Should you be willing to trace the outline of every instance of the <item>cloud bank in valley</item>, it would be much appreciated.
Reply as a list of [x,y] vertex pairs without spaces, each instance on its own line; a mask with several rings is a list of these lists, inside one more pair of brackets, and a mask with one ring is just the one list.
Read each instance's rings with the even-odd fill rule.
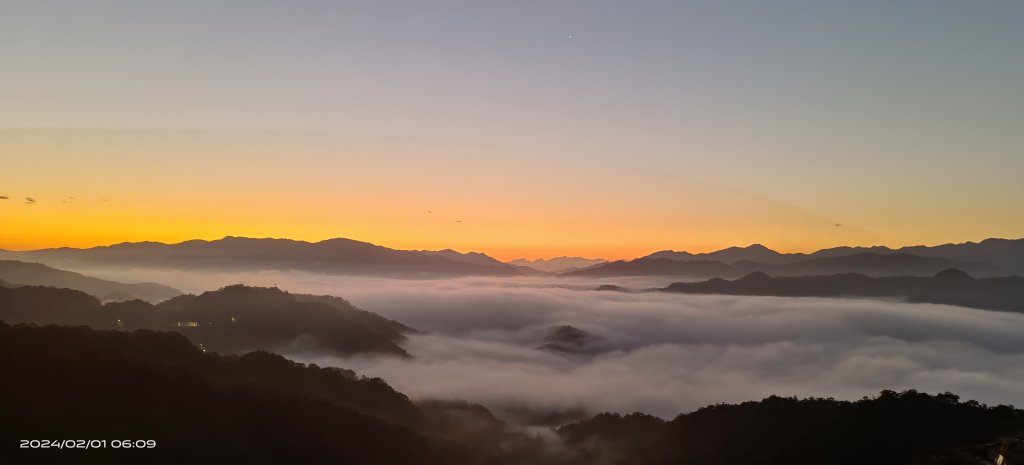
[[[1024,315],[938,305],[846,299],[695,296],[654,293],[630,294],[550,287],[511,287],[500,281],[465,280],[442,282],[404,282],[349,289],[347,294],[356,304],[430,332],[412,337],[405,347],[416,357],[412,360],[365,358],[319,360],[357,369],[364,374],[382,377],[404,392],[425,397],[455,397],[482,402],[498,410],[528,407],[557,410],[578,407],[586,411],[641,411],[667,417],[713,403],[752,400],[770,395],[829,396],[854,399],[886,389],[916,389],[932,392],[950,391],[988,403],[1024,404],[1024,341],[1018,336],[1024,328]],[[606,351],[592,355],[568,355],[537,350],[548,327],[569,324],[602,338]]]
[[[1024,405],[1024,315],[928,304],[846,299],[756,297],[604,292],[589,290],[604,282],[542,278],[468,278],[445,280],[392,280],[271,272],[243,275],[191,276],[192,283],[176,280],[170,275],[146,277],[188,289],[207,288],[239,281],[259,285],[276,284],[289,291],[340,295],[363,308],[397,320],[426,332],[412,337],[403,345],[415,358],[408,360],[385,358],[342,358],[289,354],[302,360],[352,368],[365,375],[382,377],[401,391],[416,397],[458,398],[480,402],[507,416],[535,411],[560,412],[640,411],[667,417],[709,404],[760,399],[772,394],[856,399],[886,389],[917,389],[929,392],[949,391],[987,403]],[[552,326],[571,325],[594,335],[600,341],[594,354],[568,354],[539,350]],[[634,288],[666,284],[632,282]]]

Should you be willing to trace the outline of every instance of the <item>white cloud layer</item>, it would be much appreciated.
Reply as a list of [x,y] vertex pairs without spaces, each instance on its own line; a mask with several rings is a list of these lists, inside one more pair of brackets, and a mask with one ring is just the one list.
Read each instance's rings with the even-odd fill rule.
[[[404,392],[424,397],[456,397],[480,402],[495,408],[525,406],[549,409],[580,407],[591,413],[608,410],[622,412],[641,411],[667,417],[713,403],[755,400],[772,394],[832,397],[854,399],[886,389],[916,389],[929,392],[949,391],[987,403],[1024,403],[1024,315],[938,305],[849,299],[695,296],[655,293],[629,294],[549,287],[508,286],[504,281],[460,280],[444,282],[393,282],[347,289],[344,294],[356,304],[430,332],[410,339],[406,347],[416,358],[411,360],[365,358],[322,360],[385,379]],[[537,350],[547,327],[569,324],[600,336],[611,350],[592,356],[568,356]]]
[[[847,299],[702,296],[656,293],[619,293],[588,290],[606,282],[557,279],[506,279],[398,280],[334,277],[292,273],[262,273],[249,275],[189,276],[204,289],[238,281],[261,285],[276,284],[290,291],[341,295],[359,306],[427,332],[410,338],[405,347],[416,358],[409,360],[386,358],[305,358],[318,363],[350,367],[365,375],[382,377],[401,391],[419,397],[459,398],[483,403],[499,412],[525,409],[644,412],[666,417],[714,403],[754,400],[773,394],[855,399],[886,389],[916,389],[928,392],[948,391],[989,404],[1024,404],[1024,315],[938,305]],[[563,355],[537,349],[551,325],[569,324],[599,336],[606,351],[593,355]],[[166,276],[150,276],[155,280],[196,289]],[[664,286],[665,282],[629,282],[634,287]]]

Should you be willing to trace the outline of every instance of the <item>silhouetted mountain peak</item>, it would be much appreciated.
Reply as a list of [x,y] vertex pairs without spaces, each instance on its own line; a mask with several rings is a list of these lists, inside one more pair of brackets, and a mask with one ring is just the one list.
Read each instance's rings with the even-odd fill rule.
[[418,250],[413,252],[442,257],[455,262],[477,265],[504,267],[508,266],[507,264],[499,261],[485,254],[477,252],[470,252],[462,253],[450,248],[435,251],[425,250]]
[[376,247],[383,247],[368,242],[345,238],[332,238],[313,243],[326,246],[338,245],[353,246]]
[[216,302],[222,301],[241,306],[258,306],[262,307],[295,302],[294,296],[276,287],[255,287],[242,284],[235,284],[226,286],[214,291],[207,291],[197,296],[195,300],[197,303]]
[[709,260],[720,261],[727,264],[743,261],[750,261],[762,263],[780,263],[787,260],[786,255],[777,252],[759,243],[755,243],[745,247],[734,246],[712,252],[695,254],[683,251],[664,250],[649,255],[643,258],[659,258],[680,261]]
[[680,260],[693,258],[694,254],[684,251],[677,251],[669,249],[667,250],[662,250],[651,254],[646,257],[653,258],[666,258]]
[[767,255],[772,256],[780,254],[774,250],[767,247],[759,243],[755,243],[745,247],[733,246],[703,255],[712,256],[726,256],[737,253],[758,254],[753,256],[762,256]]

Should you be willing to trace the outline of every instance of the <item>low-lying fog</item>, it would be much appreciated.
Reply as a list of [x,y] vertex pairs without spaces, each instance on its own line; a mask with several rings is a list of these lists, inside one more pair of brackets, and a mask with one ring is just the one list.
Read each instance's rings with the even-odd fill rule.
[[[562,421],[584,413],[640,411],[667,417],[713,403],[757,400],[772,394],[856,399],[886,389],[916,389],[932,393],[949,391],[987,403],[1024,405],[1024,315],[946,306],[849,299],[699,296],[658,293],[629,293],[590,290],[611,280],[570,280],[559,278],[467,278],[443,280],[392,280],[273,272],[236,275],[136,271],[127,274],[91,271],[95,275],[130,281],[153,280],[194,292],[240,282],[252,285],[274,285],[295,292],[338,295],[361,307],[425,331],[403,344],[414,359],[313,356],[296,351],[288,356],[308,362],[352,368],[367,376],[379,376],[410,396],[456,398],[480,402],[511,419],[530,424]],[[635,289],[666,285],[670,279],[614,282]],[[560,325],[570,325],[587,333],[571,332],[576,337],[558,342],[552,332]],[[554,341],[562,350],[537,349]]]

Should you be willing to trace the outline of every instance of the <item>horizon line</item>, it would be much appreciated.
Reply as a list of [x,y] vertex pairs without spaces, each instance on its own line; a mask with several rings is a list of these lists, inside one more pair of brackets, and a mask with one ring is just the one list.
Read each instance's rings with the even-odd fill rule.
[[1007,241],[1024,240],[1024,237],[1015,238],[989,237],[976,241],[966,240],[962,242],[944,242],[932,244],[888,245],[877,244],[873,245],[843,245],[814,249],[805,249],[798,251],[787,250],[787,251],[778,250],[759,242],[755,242],[745,246],[735,245],[713,250],[701,251],[691,251],[683,249],[667,249],[655,250],[646,254],[629,258],[613,259],[602,257],[587,257],[567,255],[566,254],[533,258],[519,257],[508,259],[499,259],[487,252],[475,250],[462,251],[454,247],[444,247],[436,249],[409,249],[397,248],[368,241],[339,236],[330,237],[318,240],[297,239],[284,237],[261,237],[227,235],[214,239],[205,239],[197,238],[184,240],[176,242],[165,242],[149,240],[131,241],[126,241],[82,247],[63,246],[47,247],[31,249],[16,249],[0,248],[0,251],[13,252],[33,252],[47,250],[65,249],[84,250],[134,244],[145,244],[178,245],[190,242],[204,242],[209,243],[232,239],[267,240],[287,241],[310,244],[317,244],[334,240],[343,240],[361,243],[393,250],[419,252],[435,252],[449,250],[462,254],[478,253],[505,263],[517,260],[548,260],[565,257],[572,258],[601,259],[609,262],[634,260],[660,252],[675,252],[697,254],[708,254],[736,248],[743,249],[759,246],[780,254],[812,254],[820,251],[844,247],[853,248],[886,248],[892,250],[914,247],[935,247],[949,245],[958,245],[977,244],[992,240],[1002,240]]

